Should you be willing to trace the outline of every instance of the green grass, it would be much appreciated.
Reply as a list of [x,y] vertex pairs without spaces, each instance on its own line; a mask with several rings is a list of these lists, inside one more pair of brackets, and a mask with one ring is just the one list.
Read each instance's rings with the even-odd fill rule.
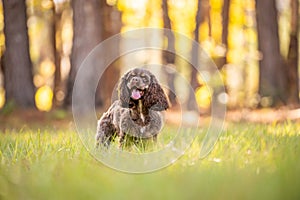
[[96,161],[83,147],[75,131],[64,129],[53,130],[55,129],[37,130],[29,129],[17,130],[11,129],[0,132],[0,199],[145,199],[256,199],[300,199],[300,125],[290,122],[279,124],[264,125],[254,124],[230,124],[220,138],[216,146],[209,156],[202,160],[198,159],[200,144],[200,139],[196,140],[186,154],[170,167],[148,174],[132,175],[113,170]]

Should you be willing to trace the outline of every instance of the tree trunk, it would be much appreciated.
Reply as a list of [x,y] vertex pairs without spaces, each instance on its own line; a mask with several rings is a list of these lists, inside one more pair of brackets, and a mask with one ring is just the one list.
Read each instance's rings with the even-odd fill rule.
[[262,102],[264,105],[261,106],[273,106],[281,104],[286,104],[286,99],[287,95],[286,91],[287,85],[286,75],[285,64],[280,52],[279,38],[277,17],[276,0],[256,0],[256,16],[257,20],[258,42],[259,51],[261,52],[262,58],[259,63],[260,67],[259,82],[259,93],[262,99],[267,98],[268,100],[266,104]]
[[[96,106],[108,106],[111,104],[111,100],[112,92],[114,88],[118,81],[120,74],[120,69],[117,62],[114,62],[105,70],[103,75],[100,80],[98,85],[96,97]],[[111,6],[105,3],[104,3],[101,11],[102,15],[103,23],[103,31],[102,29],[103,36],[103,40],[104,40],[120,32],[122,24],[121,21],[121,13],[117,9],[115,6]],[[111,54],[112,51],[117,52],[115,51],[119,51],[119,46],[110,46],[106,51],[107,54]]]
[[288,64],[287,68],[288,74],[287,72],[288,80],[288,88],[287,86],[288,92],[288,103],[292,105],[296,105],[299,104],[299,87],[298,66],[298,57],[299,53],[298,46],[298,32],[299,4],[298,0],[291,0],[291,23],[290,40],[288,56]]
[[[169,33],[164,36],[167,37],[167,50],[162,52],[163,60],[169,67],[175,67],[175,62],[176,54],[171,52],[175,52],[175,37],[173,33],[171,32],[167,32]],[[176,105],[175,85],[174,84],[175,78],[175,74],[173,70],[170,70],[166,69],[165,71],[167,75],[167,81],[169,89],[168,92],[168,97],[170,101],[170,102],[173,106]],[[164,28],[167,29],[172,30],[171,21],[169,16],[167,0],[162,0],[163,20],[164,24]]]
[[[198,69],[197,71],[198,63],[199,50],[197,45],[193,45],[192,50],[191,58],[192,62],[197,66],[193,66],[191,65],[190,81],[191,87],[194,89],[192,90],[196,90],[200,85],[197,79]],[[195,18],[196,23],[194,33],[194,40],[197,42],[199,42],[199,28],[201,23],[205,18],[203,14],[201,14],[201,11],[204,11],[204,9],[202,9],[202,1],[200,0],[198,0],[198,4],[197,8],[196,19]],[[187,109],[190,110],[194,108],[196,103],[194,99],[194,92],[189,94],[189,98],[187,106]]]
[[220,58],[218,63],[217,64],[218,68],[221,69],[222,69],[227,62],[227,56],[226,56],[228,49],[228,30],[229,20],[229,16],[230,0],[224,0],[223,4],[222,13],[222,45],[224,45],[225,51],[223,57]]
[[[76,75],[78,70],[80,66],[83,61],[93,48],[101,42],[102,38],[102,25],[101,8],[105,1],[103,0],[73,0],[72,3],[73,13],[73,17],[74,35],[71,59],[71,68],[69,77],[67,85],[67,95],[65,99],[65,105],[67,106],[71,104],[72,98],[72,91]],[[93,74],[91,74],[91,81],[99,77],[93,77]],[[82,100],[84,103],[84,95]]]
[[[168,52],[171,51],[175,52],[175,38],[173,33],[169,34],[165,34],[165,37],[167,37],[167,42],[168,40],[167,46],[167,50],[169,50],[169,51],[165,51],[163,53],[163,59],[164,59],[166,63],[174,64],[175,62],[175,54],[170,52]],[[168,5],[167,0],[162,0],[163,17],[164,27],[166,29],[172,30],[171,21],[169,17]]]
[[62,10],[58,8],[54,5],[52,9],[52,37],[52,42],[54,49],[53,53],[54,57],[55,69],[54,82],[54,86],[53,91],[54,93],[53,104],[56,108],[62,105],[62,101],[63,99],[61,95],[63,91],[63,89],[61,77],[61,65],[62,47],[61,28],[61,24]]
[[3,0],[4,16],[4,22],[5,26],[4,28],[6,49],[4,53],[4,77],[5,85],[6,103],[12,101],[18,106],[26,108],[34,107],[34,90],[32,70],[32,65],[29,54],[29,43],[27,29],[27,25],[26,6],[25,1],[15,0]]

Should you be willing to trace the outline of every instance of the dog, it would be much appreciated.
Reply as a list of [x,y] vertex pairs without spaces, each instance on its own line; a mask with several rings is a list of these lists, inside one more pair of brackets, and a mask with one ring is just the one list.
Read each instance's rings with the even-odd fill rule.
[[120,146],[123,146],[125,136],[130,136],[136,141],[141,140],[147,140],[152,138],[155,141],[163,125],[163,119],[160,111],[168,110],[169,106],[168,100],[161,86],[154,75],[149,71],[143,68],[134,68],[123,75],[123,76],[119,82],[118,89],[118,100],[114,101],[108,110],[102,116],[98,121],[96,137],[96,146],[103,145],[108,147],[115,136],[119,136],[119,140]]

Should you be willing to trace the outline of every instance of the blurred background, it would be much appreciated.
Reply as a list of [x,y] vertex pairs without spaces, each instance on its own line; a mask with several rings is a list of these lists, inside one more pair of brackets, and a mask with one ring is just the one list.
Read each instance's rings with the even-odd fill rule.
[[[6,112],[17,109],[31,109],[41,111],[46,111],[69,108],[71,103],[72,89],[77,71],[83,60],[96,45],[113,35],[135,29],[144,27],[167,28],[183,34],[187,37],[198,42],[214,61],[221,73],[224,81],[226,94],[222,97],[230,110],[283,107],[288,108],[297,108],[299,104],[299,5],[298,0],[193,0],[87,0],[2,0],[0,7],[0,53],[1,59],[0,82],[0,109]],[[163,51],[149,54],[141,53],[132,57],[146,64],[161,63],[175,68],[189,80],[195,92],[200,111],[209,113],[211,100],[212,90],[205,82],[200,74],[195,73],[195,69],[179,56]],[[96,97],[96,105],[101,108],[107,107],[110,103],[112,91],[120,76],[130,66],[125,59],[118,59],[108,67],[100,81]],[[191,44],[185,44],[173,35],[156,36],[161,37],[164,42],[165,49],[184,49],[187,53],[192,51]],[[168,87],[176,90],[176,77],[172,71],[162,70],[158,72],[164,75],[168,83]],[[173,93],[169,91],[168,95],[172,104],[177,104]],[[119,50],[122,46],[115,46],[107,49],[107,53]],[[191,97],[187,94],[187,101]]]

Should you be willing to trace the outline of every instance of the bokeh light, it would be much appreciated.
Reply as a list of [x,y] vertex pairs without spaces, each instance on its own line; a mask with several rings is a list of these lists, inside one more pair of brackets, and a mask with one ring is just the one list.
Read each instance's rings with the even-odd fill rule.
[[53,92],[51,88],[50,87],[46,85],[47,86],[43,86],[38,89],[35,95],[35,100],[37,108],[42,111],[49,111],[52,107]]
[[4,105],[5,101],[5,92],[3,88],[0,88],[0,107],[1,109]]
[[195,94],[197,103],[200,108],[203,108],[208,109],[210,107],[211,103],[211,89],[207,86],[201,86],[203,87],[199,87],[196,91]]
[[53,62],[51,60],[47,59],[43,61],[40,66],[40,74],[45,77],[45,78],[50,77],[54,74],[55,70],[55,66]]

